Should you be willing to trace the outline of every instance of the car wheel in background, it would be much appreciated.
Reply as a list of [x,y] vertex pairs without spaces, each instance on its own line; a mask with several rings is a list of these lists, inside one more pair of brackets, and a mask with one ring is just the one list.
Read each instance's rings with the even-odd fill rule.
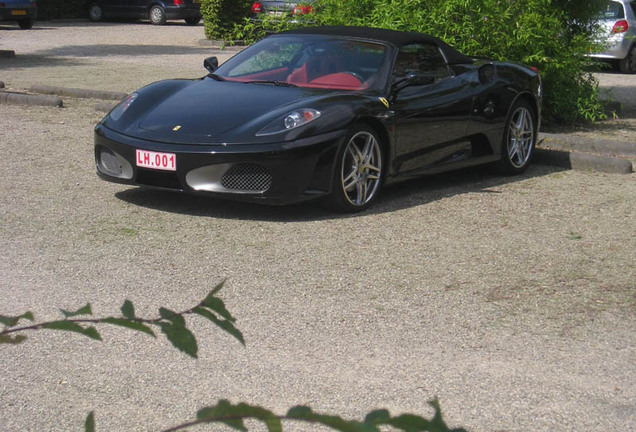
[[31,29],[33,26],[33,20],[31,19],[23,19],[18,22],[20,28],[23,29]]
[[524,100],[519,100],[513,105],[506,123],[502,145],[502,153],[499,166],[504,173],[509,174],[517,174],[525,171],[530,162],[535,145],[537,136],[536,131],[536,123],[533,112],[534,112],[529,103]]
[[193,26],[196,25],[200,22],[201,18],[202,17],[190,17],[185,19],[186,24]]
[[164,10],[161,6],[155,5],[150,8],[149,13],[149,18],[152,24],[155,25],[164,25],[166,22],[166,15]]
[[90,5],[88,13],[89,19],[94,22],[102,21],[103,17],[103,11],[100,5],[96,3],[94,3]]
[[618,66],[619,64],[619,70],[623,73],[632,74],[636,73],[636,44],[633,45],[625,58],[619,61]]
[[384,177],[383,157],[381,143],[376,132],[366,124],[354,124],[347,135],[343,145],[337,155],[331,196],[329,196],[328,205],[335,210],[343,212],[354,212],[361,211],[369,207],[379,193]]

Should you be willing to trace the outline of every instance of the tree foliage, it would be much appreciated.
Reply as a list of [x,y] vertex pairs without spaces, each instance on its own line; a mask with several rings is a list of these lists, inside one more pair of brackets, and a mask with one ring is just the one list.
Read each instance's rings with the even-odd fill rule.
[[[74,311],[60,309],[63,319],[44,322],[35,322],[35,315],[30,311],[17,315],[0,315],[0,344],[14,345],[24,343],[29,332],[48,329],[77,333],[99,341],[103,340],[96,327],[103,325],[110,325],[141,332],[156,338],[153,328],[161,330],[174,347],[193,358],[197,358],[198,353],[196,336],[187,328],[186,316],[196,315],[207,319],[245,345],[245,341],[241,332],[235,325],[236,320],[228,310],[223,302],[217,295],[223,286],[223,282],[212,289],[205,298],[193,307],[181,312],[174,312],[165,308],[159,308],[159,316],[154,318],[141,318],[136,315],[134,305],[127,299],[120,308],[121,316],[112,316],[101,318],[93,318],[92,306],[88,303]],[[289,409],[285,415],[277,415],[272,411],[262,407],[243,403],[233,404],[226,400],[220,400],[216,404],[200,409],[194,419],[164,430],[163,432],[172,432],[187,429],[195,425],[220,423],[239,431],[248,431],[244,420],[256,420],[263,424],[269,432],[282,432],[285,420],[310,424],[319,424],[340,432],[375,432],[386,431],[388,427],[398,431],[411,432],[427,431],[434,432],[465,432],[465,429],[450,429],[443,420],[437,398],[429,403],[436,410],[431,420],[417,415],[409,414],[393,416],[385,409],[375,410],[367,414],[362,421],[345,419],[336,415],[317,413],[307,406],[295,406]],[[85,432],[96,432],[95,412],[90,412],[85,419],[84,428]],[[29,320],[32,324],[22,326],[18,324]]]
[[420,32],[436,36],[470,56],[513,61],[536,67],[540,71],[544,85],[544,119],[551,122],[572,122],[580,120],[592,121],[605,118],[596,82],[591,72],[596,64],[585,55],[602,49],[594,40],[595,27],[592,22],[599,5],[597,0],[464,0],[321,0],[313,13],[301,19],[286,22],[265,20],[260,26],[245,20],[236,26],[233,34],[244,40],[255,40],[263,36],[266,31],[276,31],[303,25],[354,25]]

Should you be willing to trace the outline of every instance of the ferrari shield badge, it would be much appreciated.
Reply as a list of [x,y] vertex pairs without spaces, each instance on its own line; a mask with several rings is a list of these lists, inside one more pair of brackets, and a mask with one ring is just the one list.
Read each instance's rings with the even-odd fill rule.
[[380,102],[382,102],[383,106],[384,104],[386,108],[390,108],[389,103],[387,99],[383,97],[379,97]]
[[181,125],[177,125],[172,129],[175,133],[176,132],[181,129]]

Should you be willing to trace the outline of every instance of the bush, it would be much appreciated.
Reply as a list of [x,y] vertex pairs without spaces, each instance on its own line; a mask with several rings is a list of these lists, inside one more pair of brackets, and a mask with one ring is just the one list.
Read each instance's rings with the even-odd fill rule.
[[[584,55],[601,48],[593,42],[594,27],[591,23],[597,9],[597,0],[582,0],[575,2],[564,0],[380,0],[321,0],[315,12],[305,20],[318,25],[359,25],[400,30],[416,31],[436,36],[465,53],[472,56],[514,61],[539,68],[544,84],[544,119],[548,122],[569,123],[581,120],[593,121],[605,118],[596,82],[590,71],[596,65]],[[258,39],[268,30],[292,27],[306,23],[275,23],[275,29],[266,20],[261,27],[237,26],[233,34],[240,34],[242,39]]]
[[208,39],[226,39],[228,35],[234,28],[235,23],[239,22],[249,14],[252,0],[202,0],[201,7],[201,13],[203,17],[205,26],[205,34]]

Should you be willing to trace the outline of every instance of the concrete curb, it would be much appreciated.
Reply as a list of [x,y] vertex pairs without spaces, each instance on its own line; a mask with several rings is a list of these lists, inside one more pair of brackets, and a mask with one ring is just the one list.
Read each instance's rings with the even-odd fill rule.
[[127,97],[128,93],[118,92],[97,90],[73,88],[69,88],[36,84],[30,87],[30,90],[39,93],[46,94],[59,95],[80,98],[98,99],[107,100],[121,100]]
[[35,95],[5,92],[0,92],[0,104],[15,105],[35,105],[40,106],[63,107],[63,102],[61,98],[54,96]]
[[97,103],[95,106],[95,110],[99,112],[102,112],[107,113],[115,107],[115,104],[107,103],[108,102],[103,102],[101,103]]
[[582,153],[540,148],[535,148],[534,159],[536,163],[561,167],[569,169],[619,174],[629,174],[633,172],[632,162],[628,160],[586,153]]
[[636,157],[636,143],[612,140],[596,139],[557,134],[540,133],[540,141],[543,147],[553,148],[564,150],[599,154],[609,156],[619,156]]

